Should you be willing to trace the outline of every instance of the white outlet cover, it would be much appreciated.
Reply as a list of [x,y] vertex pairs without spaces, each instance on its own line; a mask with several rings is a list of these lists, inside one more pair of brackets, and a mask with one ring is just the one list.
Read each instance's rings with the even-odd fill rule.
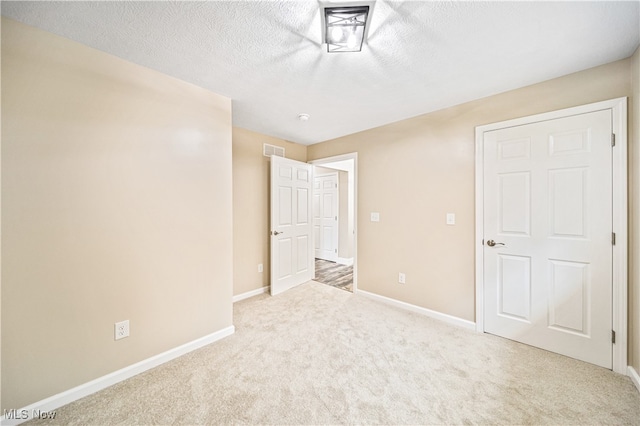
[[129,336],[129,320],[119,322],[115,323],[114,330],[114,334],[115,340],[118,340]]
[[374,222],[379,222],[380,220],[380,213],[378,212],[371,212],[371,221]]
[[258,264],[258,272],[261,273],[263,272],[263,264]]

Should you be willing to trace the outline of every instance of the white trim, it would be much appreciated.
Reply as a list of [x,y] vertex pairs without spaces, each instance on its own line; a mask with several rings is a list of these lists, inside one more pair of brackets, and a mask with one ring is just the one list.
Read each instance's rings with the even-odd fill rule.
[[483,242],[484,236],[483,230],[484,224],[484,192],[483,188],[484,176],[483,143],[484,126],[475,128],[476,139],[475,146],[475,214],[476,221],[475,226],[476,235],[475,240],[475,266],[476,308],[475,317],[476,331],[484,333],[484,283],[483,279],[484,275]]
[[49,412],[120,382],[200,348],[215,342],[234,333],[236,328],[233,325],[164,352],[81,385],[39,401],[17,410],[18,413],[26,413],[25,419],[5,419],[4,414],[0,419],[0,425],[17,425],[32,419],[34,411]]
[[628,296],[628,206],[627,193],[628,178],[627,151],[628,147],[627,120],[627,98],[620,98],[610,102],[612,114],[612,130],[616,138],[616,144],[613,150],[612,162],[613,170],[613,231],[616,235],[616,243],[613,247],[613,298],[612,303],[613,311],[612,326],[616,333],[616,341],[613,347],[613,371],[624,374],[628,366],[627,358]]
[[393,306],[426,316],[443,322],[470,330],[475,330],[476,326],[474,322],[449,315],[418,306],[407,303],[366,291],[360,289],[359,293],[367,297],[384,303]]
[[511,127],[603,110],[612,110],[612,130],[616,137],[616,146],[613,151],[613,230],[616,234],[616,243],[613,247],[613,296],[612,305],[613,311],[612,326],[616,333],[616,342],[613,346],[613,371],[622,374],[627,373],[627,240],[627,127],[627,97],[615,99],[496,123],[476,127],[476,186],[475,212],[476,216],[476,271],[475,275],[476,285],[476,330],[484,333],[483,289],[484,285],[483,256],[482,244],[484,219],[483,214],[483,137],[484,133],[493,130]]
[[628,366],[628,370],[627,374],[639,392],[640,392],[640,376],[636,370],[631,366]]
[[253,297],[261,294],[268,293],[270,288],[269,286],[265,286],[260,288],[247,292],[234,296],[233,297],[232,302],[234,303]]
[[338,263],[342,265],[349,266],[353,265],[354,261],[354,259],[352,258],[346,258],[338,257],[337,262]]
[[354,160],[354,167],[353,171],[354,179],[354,233],[353,282],[352,291],[354,294],[358,292],[358,215],[358,153],[353,151],[352,153],[342,154],[330,157],[308,161],[309,164],[321,166],[322,164],[326,164],[336,162],[347,160]]

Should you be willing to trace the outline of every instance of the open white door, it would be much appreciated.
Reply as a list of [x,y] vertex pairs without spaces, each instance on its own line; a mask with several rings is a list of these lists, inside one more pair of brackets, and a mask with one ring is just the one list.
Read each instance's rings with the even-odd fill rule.
[[312,165],[272,155],[271,160],[271,281],[270,289],[272,296],[312,279],[314,272],[312,231],[311,202],[312,186]]
[[315,258],[336,262],[338,258],[338,173],[314,177],[313,210],[313,220],[315,247]]

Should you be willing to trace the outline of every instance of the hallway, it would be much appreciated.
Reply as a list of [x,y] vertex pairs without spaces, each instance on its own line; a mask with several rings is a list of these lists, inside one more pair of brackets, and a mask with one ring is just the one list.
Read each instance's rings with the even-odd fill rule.
[[353,266],[348,266],[316,258],[315,263],[316,276],[315,281],[325,284],[351,292],[353,291]]

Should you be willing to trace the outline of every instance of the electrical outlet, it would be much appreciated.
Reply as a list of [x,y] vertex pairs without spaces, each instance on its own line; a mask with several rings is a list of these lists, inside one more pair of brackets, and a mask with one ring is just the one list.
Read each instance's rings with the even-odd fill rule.
[[263,272],[263,264],[258,264],[258,272],[261,273]]
[[129,320],[125,320],[125,321],[115,323],[114,331],[115,333],[115,340],[118,340],[129,336]]
[[400,272],[399,275],[398,282],[401,284],[405,284],[406,282],[406,276],[405,274]]

